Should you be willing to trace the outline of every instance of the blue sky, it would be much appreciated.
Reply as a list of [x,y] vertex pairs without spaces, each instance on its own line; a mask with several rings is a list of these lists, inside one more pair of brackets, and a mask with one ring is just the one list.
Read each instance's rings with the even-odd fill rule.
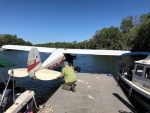
[[21,38],[34,44],[53,42],[70,42],[75,41],[80,42],[85,40],[89,40],[95,33],[98,30],[112,26],[119,27],[121,23],[122,19],[128,16],[139,16],[142,14],[147,14],[150,10],[150,0],[0,0],[0,34],[8,34],[17,35],[18,38]]

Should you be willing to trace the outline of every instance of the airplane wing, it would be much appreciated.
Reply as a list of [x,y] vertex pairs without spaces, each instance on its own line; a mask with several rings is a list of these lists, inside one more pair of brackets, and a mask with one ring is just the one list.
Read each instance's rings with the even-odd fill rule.
[[16,50],[29,51],[33,48],[36,48],[40,51],[38,52],[43,52],[50,53],[56,50],[56,48],[40,47],[32,46],[15,45],[4,45],[3,44],[2,49],[6,50],[4,49],[12,50]]
[[29,51],[33,48],[37,48],[39,51],[40,52],[44,52],[51,53],[56,50],[58,50],[62,52],[63,53],[78,54],[84,54],[99,55],[107,55],[120,56],[122,54],[126,53],[130,53],[130,51],[114,50],[102,50],[86,49],[74,49],[58,48],[54,48],[42,47],[30,46],[14,45],[6,45],[2,46],[3,49],[16,50],[20,50]]
[[62,52],[64,53],[78,54],[85,54],[98,55],[108,55],[119,56],[124,53],[130,53],[130,51],[115,50],[96,50],[92,49],[94,50],[90,49],[67,49]]

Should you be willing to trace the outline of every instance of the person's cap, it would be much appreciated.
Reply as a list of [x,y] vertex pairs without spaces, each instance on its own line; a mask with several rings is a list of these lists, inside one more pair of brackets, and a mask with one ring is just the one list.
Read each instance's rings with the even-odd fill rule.
[[64,62],[64,65],[68,65],[68,62]]

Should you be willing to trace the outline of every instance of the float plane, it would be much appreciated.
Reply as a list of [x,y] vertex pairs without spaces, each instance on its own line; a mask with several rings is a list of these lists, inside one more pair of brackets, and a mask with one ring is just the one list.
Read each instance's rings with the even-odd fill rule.
[[[40,47],[32,46],[12,45],[3,45],[2,48],[4,51],[5,49],[12,50],[18,50],[29,51],[27,64],[27,68],[22,68],[14,69],[14,76],[18,76],[16,77],[23,76],[29,76],[34,78],[34,77],[41,80],[49,80],[56,79],[59,75],[60,77],[61,73],[57,71],[52,70],[61,65],[65,61],[69,62],[73,64],[73,60],[77,57],[70,54],[82,54],[99,55],[104,55],[119,56],[124,53],[130,53],[130,51],[114,50],[103,50],[85,49],[75,49],[57,48]],[[39,52],[51,53],[49,57],[42,63],[41,61]],[[10,74],[11,70],[7,72]]]

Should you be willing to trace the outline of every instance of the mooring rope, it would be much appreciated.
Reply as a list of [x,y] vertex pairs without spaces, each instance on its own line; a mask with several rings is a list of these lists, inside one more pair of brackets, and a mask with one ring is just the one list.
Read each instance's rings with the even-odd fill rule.
[[0,103],[0,107],[2,105],[4,96],[5,96],[5,93],[8,86],[8,84],[10,80],[11,76],[9,76],[9,78],[7,82],[6,86],[3,92]]
[[58,106],[60,105],[53,105],[55,106],[50,105],[46,105],[44,104],[42,105],[41,105],[39,109],[41,109],[37,112],[40,113],[53,113],[54,111],[54,107]]
[[54,112],[53,107],[52,105],[46,105],[44,104],[40,106],[40,110],[37,112],[42,113],[48,113],[52,112],[53,113]]

